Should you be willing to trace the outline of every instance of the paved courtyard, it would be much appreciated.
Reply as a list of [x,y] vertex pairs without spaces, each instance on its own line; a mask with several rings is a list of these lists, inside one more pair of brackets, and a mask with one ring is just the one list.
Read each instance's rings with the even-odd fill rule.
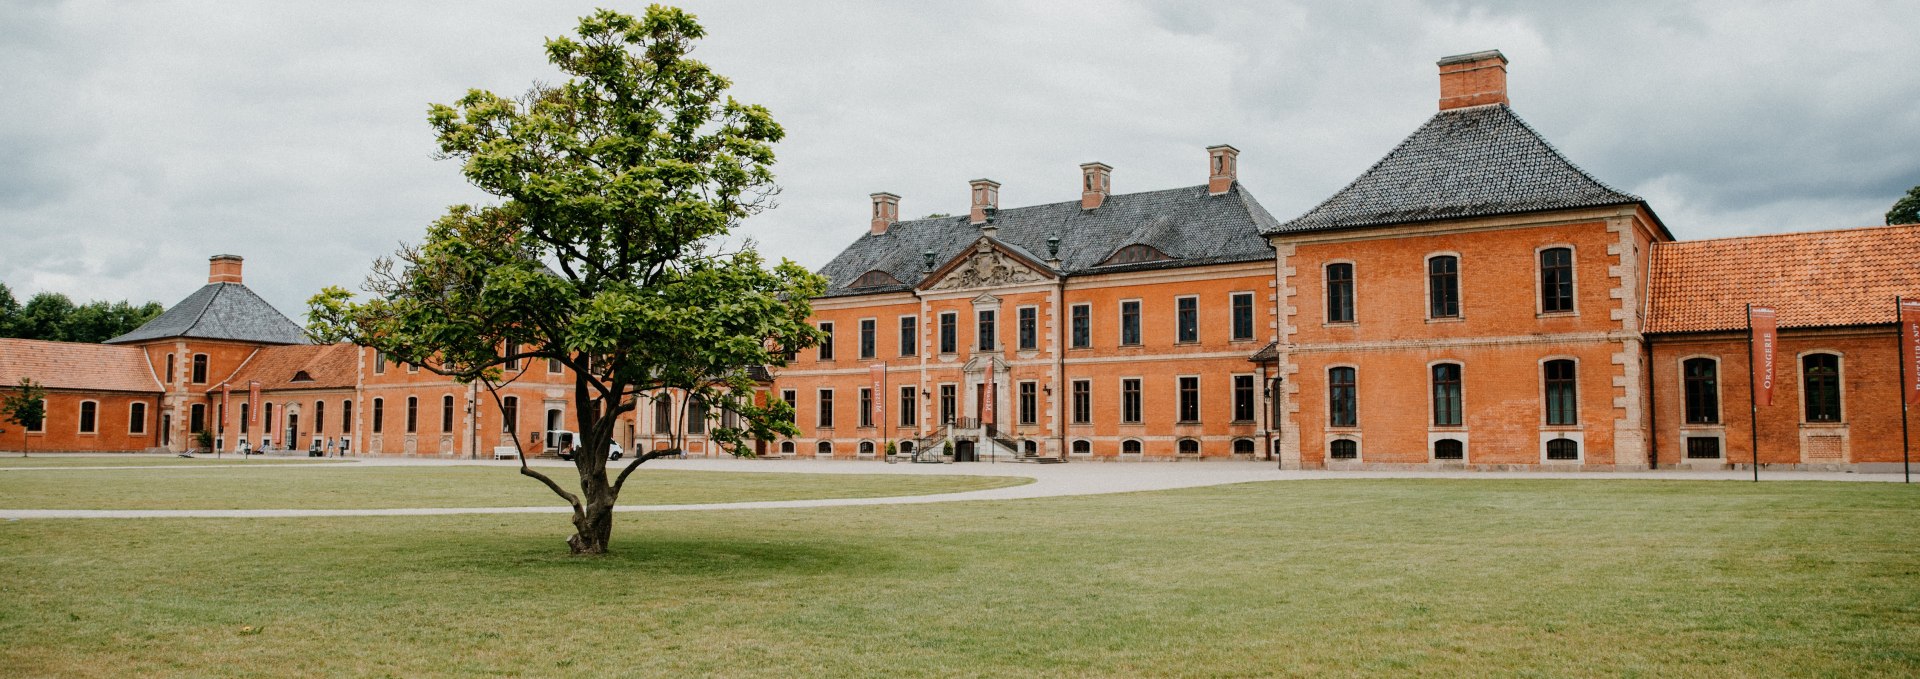
[[[666,505],[623,505],[620,512],[729,510],[908,504],[986,500],[1003,500],[1164,490],[1260,481],[1307,481],[1329,479],[1406,478],[1463,479],[1637,479],[1750,481],[1750,471],[1661,470],[1632,472],[1343,471],[1277,470],[1268,462],[1087,462],[1047,465],[1017,463],[889,464],[872,461],[698,459],[658,460],[643,465],[642,471],[674,470],[764,473],[1018,476],[1033,479],[1032,484],[935,495]],[[80,510],[72,509],[0,509],[0,519],[101,518],[215,518],[560,513],[572,511],[557,500],[551,505],[516,507],[442,507],[379,509]],[[298,469],[313,473],[352,473],[355,469],[386,466],[498,465],[507,474],[518,462],[401,458],[358,458],[335,464],[274,465],[275,470]],[[59,470],[90,469],[125,469],[165,473],[169,470],[248,466],[245,461],[216,465],[121,467],[113,463],[128,456],[102,455],[98,466],[10,467],[0,458],[0,473],[55,473]],[[1900,482],[1903,475],[1762,470],[1761,481]],[[540,459],[535,466],[563,474],[572,467],[569,463]]]

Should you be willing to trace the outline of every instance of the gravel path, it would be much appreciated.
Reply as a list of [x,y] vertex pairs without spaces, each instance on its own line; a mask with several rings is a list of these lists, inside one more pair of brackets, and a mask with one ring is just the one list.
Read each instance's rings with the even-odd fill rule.
[[[1388,478],[1477,479],[1631,479],[1743,481],[1752,478],[1747,471],[1548,472],[1430,472],[1408,471],[1344,472],[1277,470],[1268,463],[1210,461],[1187,463],[1110,463],[1084,462],[1055,465],[971,463],[940,465],[854,461],[692,459],[651,461],[642,472],[669,470],[829,474],[902,474],[1016,476],[1034,479],[1032,484],[944,494],[889,497],[665,505],[630,505],[617,508],[623,512],[735,510],[914,504],[963,501],[1002,500],[1163,490],[1259,481]],[[60,510],[0,509],[0,519],[97,518],[255,518],[567,513],[572,509],[558,505],[524,507],[360,509],[145,510]],[[452,464],[513,467],[515,462],[367,458],[350,464],[254,465],[258,468],[314,470],[318,473],[350,473],[354,469],[389,466],[442,466]],[[1863,474],[1832,472],[1761,472],[1763,481],[1819,481],[1900,482],[1901,474]],[[203,469],[216,465],[99,467],[13,468],[0,471],[59,469],[114,469],[163,471],[171,469]],[[571,467],[565,463],[541,461],[540,466]]]

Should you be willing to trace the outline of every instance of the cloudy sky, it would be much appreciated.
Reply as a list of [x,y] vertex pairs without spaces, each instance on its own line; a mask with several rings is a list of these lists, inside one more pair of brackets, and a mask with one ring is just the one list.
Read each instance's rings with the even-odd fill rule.
[[[866,228],[867,193],[885,190],[903,195],[902,216],[965,211],[967,179],[986,176],[1003,182],[1003,206],[1076,200],[1079,162],[1112,164],[1118,193],[1205,183],[1205,145],[1228,142],[1241,149],[1242,182],[1283,220],[1310,208],[1374,162],[1435,110],[1437,57],[1497,47],[1509,57],[1514,108],[1576,162],[1612,185],[1645,197],[1681,239],[1873,225],[1920,174],[1920,2],[1271,2],[686,2],[711,31],[696,54],[735,80],[736,97],[768,106],[790,135],[779,147],[780,208],[750,220],[743,231],[766,251],[817,268]],[[541,56],[542,38],[565,33],[597,4],[637,13],[644,5],[618,2],[61,2],[10,0],[0,4],[0,276],[20,297],[50,289],[78,298],[176,301],[204,282],[207,256],[230,252],[246,256],[248,284],[298,319],[307,296],[329,283],[358,287],[371,260],[418,236],[445,205],[486,199],[461,181],[455,163],[435,160],[425,107],[478,87],[511,94],[554,75]]]

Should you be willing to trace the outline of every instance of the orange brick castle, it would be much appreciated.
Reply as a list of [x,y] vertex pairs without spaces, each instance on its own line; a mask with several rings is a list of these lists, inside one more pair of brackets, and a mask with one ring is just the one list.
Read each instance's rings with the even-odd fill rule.
[[[1265,458],[1291,468],[1513,468],[1622,469],[1743,464],[1750,460],[1745,304],[1778,308],[1777,404],[1758,410],[1759,461],[1782,468],[1894,470],[1902,458],[1894,296],[1920,296],[1920,225],[1679,242],[1646,201],[1612,188],[1574,165],[1515,114],[1507,94],[1505,57],[1485,51],[1440,60],[1440,111],[1343,189],[1301,216],[1276,220],[1238,181],[1239,151],[1224,145],[1206,148],[1203,184],[1137,193],[1113,193],[1114,168],[1098,162],[1081,165],[1077,201],[1002,208],[998,182],[973,180],[967,215],[900,221],[900,195],[874,193],[868,229],[822,270],[832,286],[813,306],[827,343],[797,356],[765,388],[796,406],[800,436],[757,445],[760,455],[880,458],[889,442],[906,454],[1082,460]],[[530,443],[568,421],[564,370],[524,365],[504,408],[479,392],[350,346],[317,346],[241,283],[239,257],[214,257],[209,284],[137,331],[97,346],[0,339],[0,383],[31,377],[49,386],[49,421],[26,436],[35,450],[184,450],[195,432],[215,427],[224,449],[270,441],[358,453],[481,456],[519,436]],[[628,415],[615,440],[629,449],[658,447],[683,422],[694,454],[715,453],[700,436],[712,414],[665,399]],[[259,384],[261,412],[219,414]],[[6,433],[0,447],[19,448],[20,432]]]

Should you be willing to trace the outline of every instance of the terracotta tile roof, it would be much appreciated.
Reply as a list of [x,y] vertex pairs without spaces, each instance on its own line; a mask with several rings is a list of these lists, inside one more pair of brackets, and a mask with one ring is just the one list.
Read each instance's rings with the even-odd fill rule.
[[1745,330],[1745,304],[1776,306],[1780,327],[1826,327],[1893,323],[1895,295],[1920,297],[1920,224],[1694,241],[1659,243],[1652,254],[1647,333]]
[[50,389],[90,390],[159,393],[162,389],[141,349],[137,347],[15,339],[0,339],[0,388],[8,388],[18,384],[22,377],[30,378]]
[[[236,389],[244,389],[252,381],[260,382],[263,390],[351,388],[357,383],[357,347],[350,344],[292,345],[263,347],[227,381]],[[213,384],[209,391],[218,391],[220,384]]]

